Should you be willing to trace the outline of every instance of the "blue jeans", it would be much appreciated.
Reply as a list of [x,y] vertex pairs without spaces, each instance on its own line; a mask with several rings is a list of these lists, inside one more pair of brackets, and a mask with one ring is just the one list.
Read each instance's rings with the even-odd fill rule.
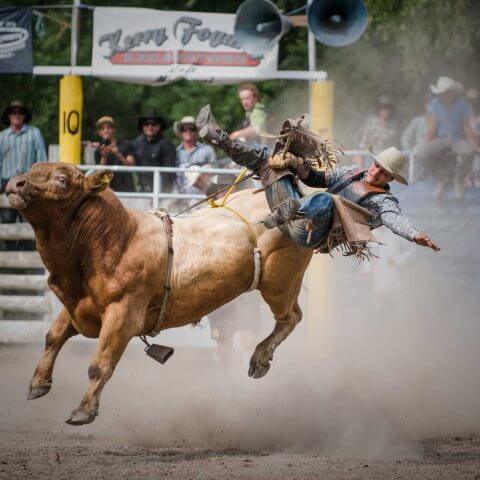
[[[313,248],[326,237],[333,221],[334,205],[332,198],[328,193],[322,192],[316,192],[305,197],[301,198],[299,193],[292,182],[292,177],[284,177],[273,183],[266,191],[266,194],[270,205],[277,205],[281,202],[291,197],[299,199],[301,203],[299,213],[304,214],[305,219],[296,220],[279,227],[282,232],[286,234],[294,241],[301,246],[309,248]],[[307,220],[313,220],[315,227],[310,237],[310,242],[308,242],[309,233],[306,228]]]
[[[330,228],[333,218],[334,204],[330,195],[323,192],[317,192],[302,198],[293,181],[294,175],[289,175],[281,178],[271,184],[266,190],[266,196],[271,211],[288,198],[298,198],[301,203],[300,213],[304,214],[305,219],[296,220],[280,226],[280,230],[302,247],[313,248],[326,237]],[[231,155],[232,160],[241,165],[253,169],[265,164],[272,152],[268,146],[258,144],[251,146],[236,139],[238,151]],[[313,220],[314,228],[310,235],[310,241],[308,241],[309,233],[306,228],[308,220]]]

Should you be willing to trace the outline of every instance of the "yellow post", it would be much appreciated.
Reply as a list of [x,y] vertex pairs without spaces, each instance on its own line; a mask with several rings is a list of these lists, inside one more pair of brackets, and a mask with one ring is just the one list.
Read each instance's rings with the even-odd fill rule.
[[320,135],[329,139],[333,139],[334,100],[334,81],[315,81],[311,83],[310,109],[311,121],[311,130]]
[[[328,272],[330,264],[328,255],[316,254],[313,258],[308,269],[306,281],[307,292],[306,313],[308,337],[313,348],[318,348],[318,340],[321,336],[322,330],[329,307],[328,294]],[[333,139],[334,99],[334,81],[315,81],[310,83],[310,129],[324,138]]]
[[83,107],[82,79],[78,76],[64,76],[60,81],[59,121],[59,161],[67,163],[72,163],[77,164],[81,163],[81,131]]

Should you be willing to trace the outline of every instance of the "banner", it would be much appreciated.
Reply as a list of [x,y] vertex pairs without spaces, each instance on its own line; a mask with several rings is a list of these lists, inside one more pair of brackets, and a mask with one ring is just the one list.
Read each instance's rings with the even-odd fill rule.
[[274,77],[277,70],[278,46],[262,58],[253,58],[240,49],[233,34],[235,15],[212,13],[176,11],[164,11],[149,9],[96,7],[94,13],[94,22],[92,64],[92,75],[124,81],[153,84],[162,84],[181,79],[195,80],[213,83],[223,83]]
[[32,73],[33,67],[32,36],[32,8],[4,7],[0,7],[0,74],[11,73]]

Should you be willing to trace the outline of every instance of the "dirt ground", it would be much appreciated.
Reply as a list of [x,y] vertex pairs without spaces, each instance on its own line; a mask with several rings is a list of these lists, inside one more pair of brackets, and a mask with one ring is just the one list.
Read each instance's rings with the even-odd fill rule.
[[[44,398],[29,403],[26,399],[28,381],[41,350],[41,345],[0,346],[1,413],[0,418],[0,479],[7,479],[154,479],[307,479],[480,479],[480,436],[475,434],[425,439],[416,438],[410,433],[398,435],[379,427],[372,416],[347,442],[339,433],[350,427],[353,419],[343,420],[346,409],[337,405],[333,420],[325,419],[311,427],[312,411],[300,413],[295,408],[297,394],[305,400],[311,394],[300,390],[293,377],[281,383],[278,369],[269,373],[272,377],[267,390],[262,392],[261,384],[246,377],[246,357],[238,356],[231,359],[235,369],[222,372],[212,350],[178,350],[168,365],[161,366],[144,356],[140,345],[131,345],[104,393],[99,417],[90,426],[70,427],[62,422],[80,400],[87,384],[86,371],[93,344],[73,341],[60,355],[52,391]],[[314,396],[315,401],[303,403],[300,407],[307,410],[314,404],[322,408],[322,398]],[[283,401],[277,404],[276,398],[283,395]],[[364,408],[355,404],[352,410]],[[366,424],[376,426],[369,431]],[[286,391],[296,392],[291,397]]]

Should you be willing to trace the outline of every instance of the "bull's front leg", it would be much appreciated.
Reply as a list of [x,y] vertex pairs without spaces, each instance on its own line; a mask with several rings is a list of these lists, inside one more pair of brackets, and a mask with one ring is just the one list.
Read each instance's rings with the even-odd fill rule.
[[53,369],[57,355],[67,340],[78,333],[73,326],[69,315],[64,307],[53,323],[46,336],[45,349],[43,354],[36,368],[30,384],[28,399],[32,400],[46,395],[51,390]]
[[109,305],[103,316],[97,349],[88,368],[89,387],[79,406],[65,422],[71,425],[79,425],[91,423],[97,414],[101,392],[106,383],[110,378],[130,339],[140,333],[145,315],[146,308],[142,310],[138,305],[135,309],[125,301]]

